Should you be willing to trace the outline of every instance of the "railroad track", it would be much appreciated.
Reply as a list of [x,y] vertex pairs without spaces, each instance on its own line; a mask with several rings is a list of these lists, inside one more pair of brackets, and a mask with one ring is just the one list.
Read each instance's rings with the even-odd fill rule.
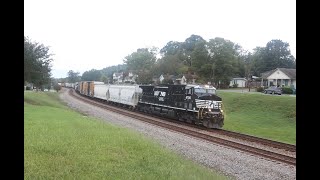
[[[266,146],[275,148],[280,149],[286,151],[295,153],[296,151],[296,146],[294,145],[276,141],[271,140],[258,137],[240,133],[226,130],[220,129],[209,129],[205,127],[200,126],[188,123],[170,119],[161,117],[157,117],[159,118],[167,121],[174,122],[178,124],[191,127],[210,132],[210,133],[222,135],[230,137],[234,139],[237,139],[241,141],[245,141],[252,142],[256,144],[261,144]],[[155,117],[157,116],[152,116]]]
[[[296,158],[289,156],[270,151],[254,147],[240,143],[217,137],[211,135],[206,133],[202,133],[197,130],[193,130],[189,128],[183,128],[183,126],[179,126],[180,122],[175,125],[169,124],[163,121],[159,121],[154,119],[154,117],[147,116],[143,114],[127,110],[127,108],[125,112],[123,109],[106,104],[97,101],[92,98],[74,93],[75,92],[73,89],[69,89],[69,95],[80,100],[107,110],[140,120],[154,125],[174,131],[178,132],[194,137],[206,140],[215,143],[236,149],[263,157],[269,159],[282,162],[288,164],[296,166]],[[225,132],[231,135],[230,131],[220,131]],[[233,134],[234,137],[237,133]]]
[[[254,142],[268,146],[276,148],[286,150],[284,151],[296,152],[296,146],[291,144],[284,143],[276,141],[274,141],[266,139],[253,136],[240,133],[224,130],[219,130],[218,133],[229,136],[237,138],[248,141]],[[215,132],[217,132],[216,130]]]

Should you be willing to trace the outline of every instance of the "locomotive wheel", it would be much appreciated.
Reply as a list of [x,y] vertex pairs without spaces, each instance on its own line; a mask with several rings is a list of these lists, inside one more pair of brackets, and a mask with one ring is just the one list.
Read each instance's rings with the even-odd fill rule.
[[193,123],[191,119],[188,118],[186,121],[187,123],[192,124]]
[[179,121],[183,121],[183,118],[182,118],[180,113],[178,112],[177,111],[176,117]]
[[202,124],[204,124],[202,125],[208,128],[209,124],[209,121],[207,120],[203,120]]
[[222,127],[218,127],[220,126],[216,123],[214,123],[208,120],[203,120],[203,126],[204,126],[211,129],[214,128],[219,129]]

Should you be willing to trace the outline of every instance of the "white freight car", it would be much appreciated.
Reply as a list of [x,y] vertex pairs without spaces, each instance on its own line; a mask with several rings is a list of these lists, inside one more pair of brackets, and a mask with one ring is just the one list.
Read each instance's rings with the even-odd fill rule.
[[100,85],[105,83],[104,82],[96,81],[88,81],[87,84],[88,82],[88,86],[89,90],[88,88],[88,94],[86,95],[93,97],[94,97],[95,91],[94,90],[96,85]]
[[94,87],[94,97],[97,98],[107,100],[107,96],[106,95],[109,88],[110,87],[106,84],[95,84]]
[[70,88],[74,88],[74,83],[65,83],[65,87]]
[[127,105],[135,107],[137,104],[139,99],[139,95],[142,93],[142,89],[137,85],[128,86],[126,85],[120,86],[122,85],[109,85],[109,87],[107,93],[107,100],[110,101]]

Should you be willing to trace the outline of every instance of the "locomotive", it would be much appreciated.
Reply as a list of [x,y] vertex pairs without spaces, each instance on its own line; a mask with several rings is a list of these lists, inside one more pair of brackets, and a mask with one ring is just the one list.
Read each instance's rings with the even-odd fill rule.
[[171,118],[181,121],[204,126],[210,128],[221,129],[224,124],[224,117],[222,107],[222,98],[216,95],[216,91],[215,87],[194,85],[168,85],[164,84],[160,85],[120,85],[104,84],[103,82],[93,81],[82,81],[75,84],[74,88],[80,94],[111,103],[126,107],[135,110],[148,113]]

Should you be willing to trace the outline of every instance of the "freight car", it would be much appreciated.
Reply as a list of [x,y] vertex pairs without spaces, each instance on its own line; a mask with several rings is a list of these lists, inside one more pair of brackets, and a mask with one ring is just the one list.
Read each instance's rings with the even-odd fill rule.
[[222,99],[217,95],[214,87],[190,85],[161,85],[157,86],[149,85],[107,85],[102,82],[92,81],[83,81],[78,83],[76,91],[83,95],[87,96],[115,104],[128,107],[128,108],[144,112],[158,115],[168,117],[182,121],[199,125],[202,125],[208,128],[214,128],[221,129],[224,123],[224,117],[222,107]]

